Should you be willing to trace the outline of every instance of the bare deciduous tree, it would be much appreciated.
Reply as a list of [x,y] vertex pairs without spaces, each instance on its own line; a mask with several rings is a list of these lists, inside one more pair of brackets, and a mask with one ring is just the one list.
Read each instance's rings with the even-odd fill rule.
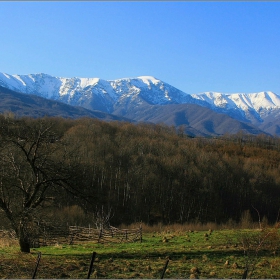
[[30,236],[34,218],[39,210],[39,206],[47,199],[48,191],[56,186],[63,185],[67,175],[63,171],[62,166],[57,159],[57,153],[60,146],[59,139],[54,132],[50,123],[36,120],[15,120],[1,118],[0,127],[0,169],[0,209],[4,212],[16,234],[19,242],[21,252],[30,252]]
[[103,206],[102,205],[101,209],[97,209],[95,213],[93,215],[93,220],[95,224],[96,228],[100,230],[108,228],[110,225],[110,220],[113,216],[110,208],[107,212],[105,211]]

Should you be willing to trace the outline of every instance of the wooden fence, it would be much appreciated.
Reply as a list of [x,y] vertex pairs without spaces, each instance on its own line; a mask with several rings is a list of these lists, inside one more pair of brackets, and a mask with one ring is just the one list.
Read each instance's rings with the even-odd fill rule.
[[142,227],[135,229],[119,229],[111,226],[108,228],[99,230],[91,228],[71,226],[69,227],[70,233],[70,244],[73,244],[74,242],[93,241],[100,243],[117,242],[117,243],[126,242],[133,242],[138,241],[142,242]]
[[[135,242],[137,241],[142,242],[142,227],[135,229],[119,229],[111,226],[105,229],[100,230],[90,227],[80,227],[76,226],[64,227],[55,226],[57,227],[43,225],[39,227],[40,228],[33,232],[33,234],[29,236],[31,245],[34,248],[42,246],[48,246],[58,244],[76,244],[84,242],[109,243]],[[14,232],[10,231],[0,231],[0,238],[3,237],[16,238]]]
[[45,226],[41,226],[39,230],[31,237],[30,236],[32,247],[34,247],[49,246],[59,244],[69,244],[69,228],[67,227],[55,226],[57,227],[43,225]]

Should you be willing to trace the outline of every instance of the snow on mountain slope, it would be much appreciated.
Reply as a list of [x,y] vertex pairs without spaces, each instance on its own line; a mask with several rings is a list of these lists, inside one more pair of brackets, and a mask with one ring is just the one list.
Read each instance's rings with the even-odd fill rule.
[[113,107],[116,103],[121,104],[133,101],[139,104],[145,102],[149,104],[167,104],[197,102],[194,98],[170,85],[150,76],[143,76],[136,78],[127,78],[115,80],[104,80],[97,78],[66,78],[54,77],[44,74],[16,75],[9,75],[4,73],[0,73],[0,85],[19,92],[30,94],[35,94],[50,99],[59,100],[71,105],[75,105],[82,106],[88,109],[103,110],[112,113]]
[[0,73],[0,85],[8,88],[12,90],[16,90],[20,92],[25,93],[39,95],[46,98],[51,99],[58,99],[58,92],[62,84],[61,80],[46,74],[19,75],[9,75],[4,73]]
[[264,118],[268,116],[271,112],[280,110],[280,97],[273,92],[267,91],[268,92],[250,93],[238,93],[228,94],[213,92],[208,92],[197,94],[192,94],[192,97],[202,101],[206,101],[211,107],[213,109],[217,111],[225,112],[229,114],[234,117],[239,118],[242,116],[248,121],[255,122],[257,121],[262,122]]
[[142,76],[135,78],[128,78],[109,81],[119,97],[119,102],[126,99],[130,100],[134,100],[138,99],[142,104],[141,100],[153,105],[175,104],[186,103],[191,102],[192,103],[196,101],[191,96],[168,84],[153,77],[149,76]]
[[273,92],[267,91],[269,92],[250,93],[248,94],[244,93],[240,93],[226,94],[214,92],[207,92],[199,94],[193,94],[192,96],[197,99],[206,101],[213,106],[221,108],[236,108],[244,110],[253,109],[259,111],[265,109],[269,110],[275,108],[280,108],[280,97]]
[[210,108],[215,111],[225,113],[234,118],[240,120],[255,124],[261,123],[271,114],[280,111],[280,97],[271,91],[247,94],[245,93],[236,93],[230,94],[214,92],[206,92],[198,94],[188,94],[162,81],[151,76],[142,76],[135,78],[126,78],[114,80],[104,80],[97,78],[67,78],[55,77],[45,74],[11,75],[4,73],[0,73],[0,85],[7,88],[24,93],[38,95],[50,99],[61,101],[70,105],[79,106],[92,110],[98,110],[110,113],[116,112],[124,116],[128,109],[147,104],[152,105],[183,104],[195,104]]

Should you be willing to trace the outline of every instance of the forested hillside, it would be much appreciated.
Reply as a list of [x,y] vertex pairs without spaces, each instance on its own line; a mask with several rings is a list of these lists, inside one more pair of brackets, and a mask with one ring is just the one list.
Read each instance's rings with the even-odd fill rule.
[[243,134],[225,136],[220,138],[192,138],[174,128],[161,125],[135,124],[120,122],[108,122],[87,118],[72,120],[60,118],[49,118],[35,119],[25,118],[17,119],[7,115],[0,117],[0,140],[1,182],[0,205],[2,209],[0,226],[17,228],[17,223],[34,220],[74,224],[87,224],[101,209],[105,213],[110,213],[112,225],[127,224],[141,221],[148,224],[160,222],[164,223],[211,222],[222,223],[230,220],[239,221],[243,212],[250,209],[253,218],[258,219],[256,208],[262,217],[266,216],[270,222],[275,222],[278,217],[280,206],[280,139],[266,136],[247,136]]

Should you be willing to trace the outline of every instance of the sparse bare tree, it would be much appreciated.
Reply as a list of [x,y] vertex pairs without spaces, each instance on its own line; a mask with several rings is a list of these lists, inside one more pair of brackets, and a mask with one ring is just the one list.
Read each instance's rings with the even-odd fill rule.
[[0,118],[0,205],[0,209],[4,212],[17,236],[19,243],[21,252],[30,252],[30,236],[34,218],[39,208],[48,196],[48,191],[56,186],[62,186],[66,179],[66,174],[63,170],[63,166],[58,162],[57,157],[58,150],[61,148],[59,138],[55,133],[50,123],[39,120],[18,120],[6,118]]
[[93,220],[97,229],[102,230],[110,227],[110,220],[113,216],[111,209],[111,208],[107,211],[105,211],[103,205],[102,205],[101,209],[96,209],[95,213],[93,215]]

